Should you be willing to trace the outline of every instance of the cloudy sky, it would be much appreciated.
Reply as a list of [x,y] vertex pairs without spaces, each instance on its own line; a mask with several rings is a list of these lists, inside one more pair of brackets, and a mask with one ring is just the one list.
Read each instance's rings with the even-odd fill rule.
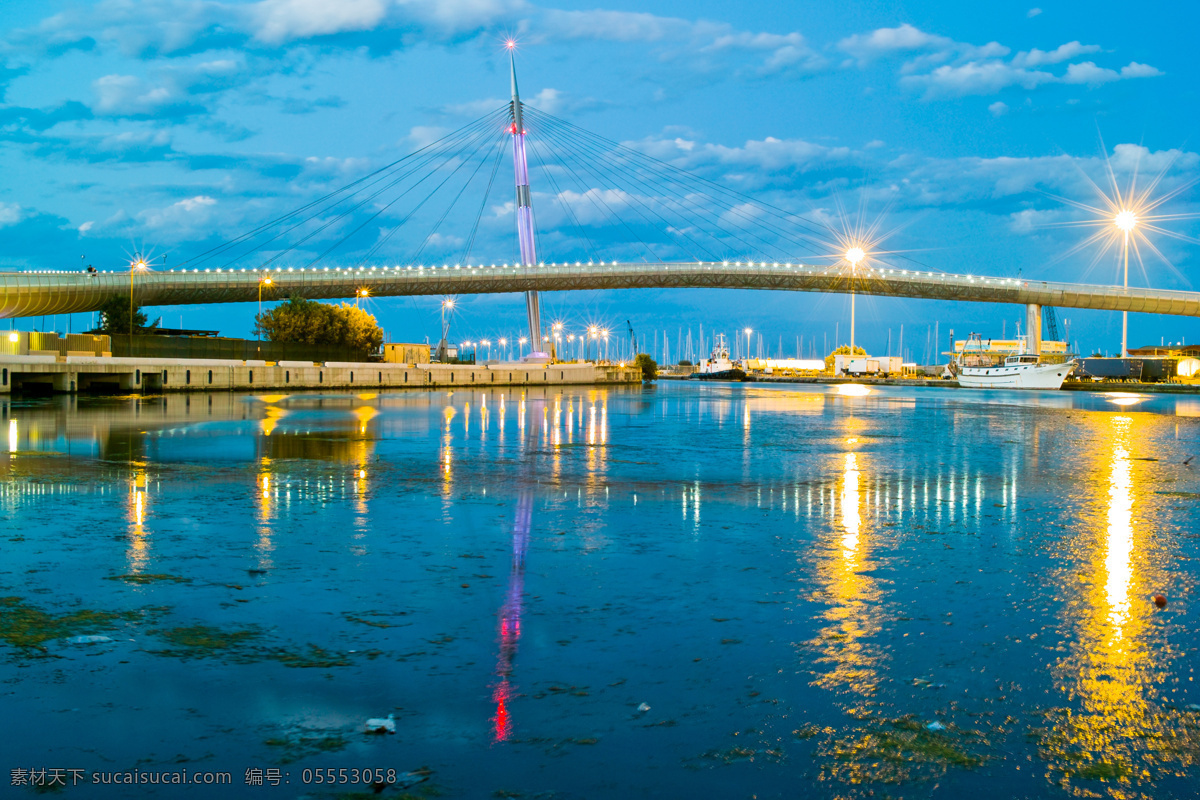
[[[1200,14],[1182,3],[1042,2],[1039,6],[950,2],[628,2],[543,4],[521,0],[229,0],[108,0],[99,3],[5,0],[0,43],[0,268],[120,268],[138,250],[177,263],[395,160],[502,105],[509,90],[504,38],[516,37],[522,95],[535,108],[808,219],[839,224],[839,208],[879,220],[900,260],[934,270],[1092,282],[1120,281],[1117,253],[1084,243],[1091,231],[1061,224],[1089,216],[1068,201],[1099,205],[1109,166],[1123,187],[1134,175],[1160,195],[1180,190],[1160,211],[1185,216],[1162,225],[1185,236],[1199,236],[1200,190],[1188,185],[1200,175],[1196,143],[1198,70],[1192,39]],[[595,321],[650,330],[757,328],[771,345],[844,336],[849,301],[841,296],[708,290],[592,292],[545,296],[546,314],[576,327]],[[905,324],[906,348],[919,358],[929,324],[992,336],[1013,332],[1017,307],[865,298],[858,303],[859,340],[880,353]],[[599,256],[624,254],[629,232],[611,220],[569,217],[570,198],[533,174],[544,259],[579,258],[582,239],[564,227],[573,220]],[[1200,281],[1200,243],[1158,235],[1131,272],[1131,284],[1195,289]],[[455,339],[512,334],[523,321],[519,296],[465,297],[455,318]],[[437,337],[437,298],[370,300],[390,339]],[[487,199],[474,252],[484,260],[511,260],[515,249],[510,196],[496,192]],[[247,335],[254,307],[235,305],[153,309],[165,323]],[[1087,351],[1119,348],[1119,315],[1066,310],[1072,337]],[[1131,345],[1200,339],[1200,324],[1190,319],[1131,316]],[[428,229],[399,228],[377,252],[381,263],[400,263],[427,246]],[[388,235],[399,221],[382,215],[361,248],[332,256],[350,260]],[[438,229],[449,252],[468,236],[472,218]],[[319,249],[287,253],[282,263],[306,264]],[[603,174],[588,175],[589,188],[608,191]],[[91,315],[75,315],[73,330],[85,328]]]

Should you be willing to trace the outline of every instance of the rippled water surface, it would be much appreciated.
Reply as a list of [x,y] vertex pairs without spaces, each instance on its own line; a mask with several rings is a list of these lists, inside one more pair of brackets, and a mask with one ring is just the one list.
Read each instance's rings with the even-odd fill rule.
[[[1195,687],[1200,457],[1200,400],[1174,397],[924,389],[663,384],[629,389],[243,396],[3,401],[8,450],[0,492],[0,682],[5,769],[230,772],[231,787],[67,786],[65,797],[336,797],[371,786],[306,784],[316,768],[396,770],[410,796],[570,798],[627,797],[1194,797],[1200,790],[1200,691]],[[246,786],[247,770],[278,770],[279,787]],[[366,735],[364,721],[391,715],[396,734]]]

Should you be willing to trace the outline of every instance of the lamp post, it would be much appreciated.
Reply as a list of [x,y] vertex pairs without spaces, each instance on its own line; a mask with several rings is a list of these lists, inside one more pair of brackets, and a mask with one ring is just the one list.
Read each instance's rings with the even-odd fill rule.
[[518,341],[519,345],[518,354],[519,359],[522,355],[523,347],[528,340],[526,337],[520,337]]
[[745,337],[745,354],[744,358],[748,361],[750,357],[750,344],[752,329],[753,328],[747,327],[744,329]]
[[256,320],[256,331],[258,341],[261,341],[262,292],[264,286],[270,286],[273,282],[269,274],[261,277],[258,283],[258,317]]
[[135,271],[142,271],[147,269],[147,263],[139,253],[130,265],[130,309],[129,332],[129,355],[133,357],[133,332],[135,320],[134,309],[134,275]]
[[[1124,288],[1128,289],[1128,275],[1130,234],[1138,223],[1136,212],[1126,209],[1115,214],[1114,221],[1115,226],[1122,231],[1123,236]],[[1127,333],[1128,311],[1122,311],[1122,341],[1121,354],[1123,359],[1128,356],[1127,341]]]
[[850,357],[853,358],[855,351],[855,305],[856,295],[854,291],[854,274],[858,263],[865,257],[865,253],[862,247],[854,246],[847,250],[844,257],[851,265],[851,314],[850,337]]
[[[502,337],[498,341],[499,346],[503,352],[507,346],[508,342],[507,338]],[[508,355],[510,361],[512,356]]]
[[606,363],[609,358],[609,350],[608,346],[609,336],[609,329],[602,329],[600,332],[604,340],[604,359]]

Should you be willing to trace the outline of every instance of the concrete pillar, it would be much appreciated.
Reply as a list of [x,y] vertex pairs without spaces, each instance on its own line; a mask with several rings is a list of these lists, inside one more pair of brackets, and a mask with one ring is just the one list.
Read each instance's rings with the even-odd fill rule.
[[1040,304],[1026,304],[1026,318],[1025,322],[1026,334],[1026,352],[1032,354],[1040,354],[1042,337],[1041,336],[1041,323],[1042,317]]

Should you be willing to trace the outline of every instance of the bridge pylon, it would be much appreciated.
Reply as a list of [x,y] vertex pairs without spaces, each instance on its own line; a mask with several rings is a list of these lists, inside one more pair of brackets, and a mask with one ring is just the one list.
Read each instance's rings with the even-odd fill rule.
[[[510,42],[511,109],[514,165],[516,184],[516,219],[521,261],[523,266],[536,268],[536,254],[533,217],[525,143],[525,131],[523,124],[522,109],[515,72],[515,60]],[[543,335],[540,323],[540,300],[536,289],[525,292],[527,317],[530,333],[530,352],[525,358],[529,360],[547,360],[551,357],[542,350]]]

